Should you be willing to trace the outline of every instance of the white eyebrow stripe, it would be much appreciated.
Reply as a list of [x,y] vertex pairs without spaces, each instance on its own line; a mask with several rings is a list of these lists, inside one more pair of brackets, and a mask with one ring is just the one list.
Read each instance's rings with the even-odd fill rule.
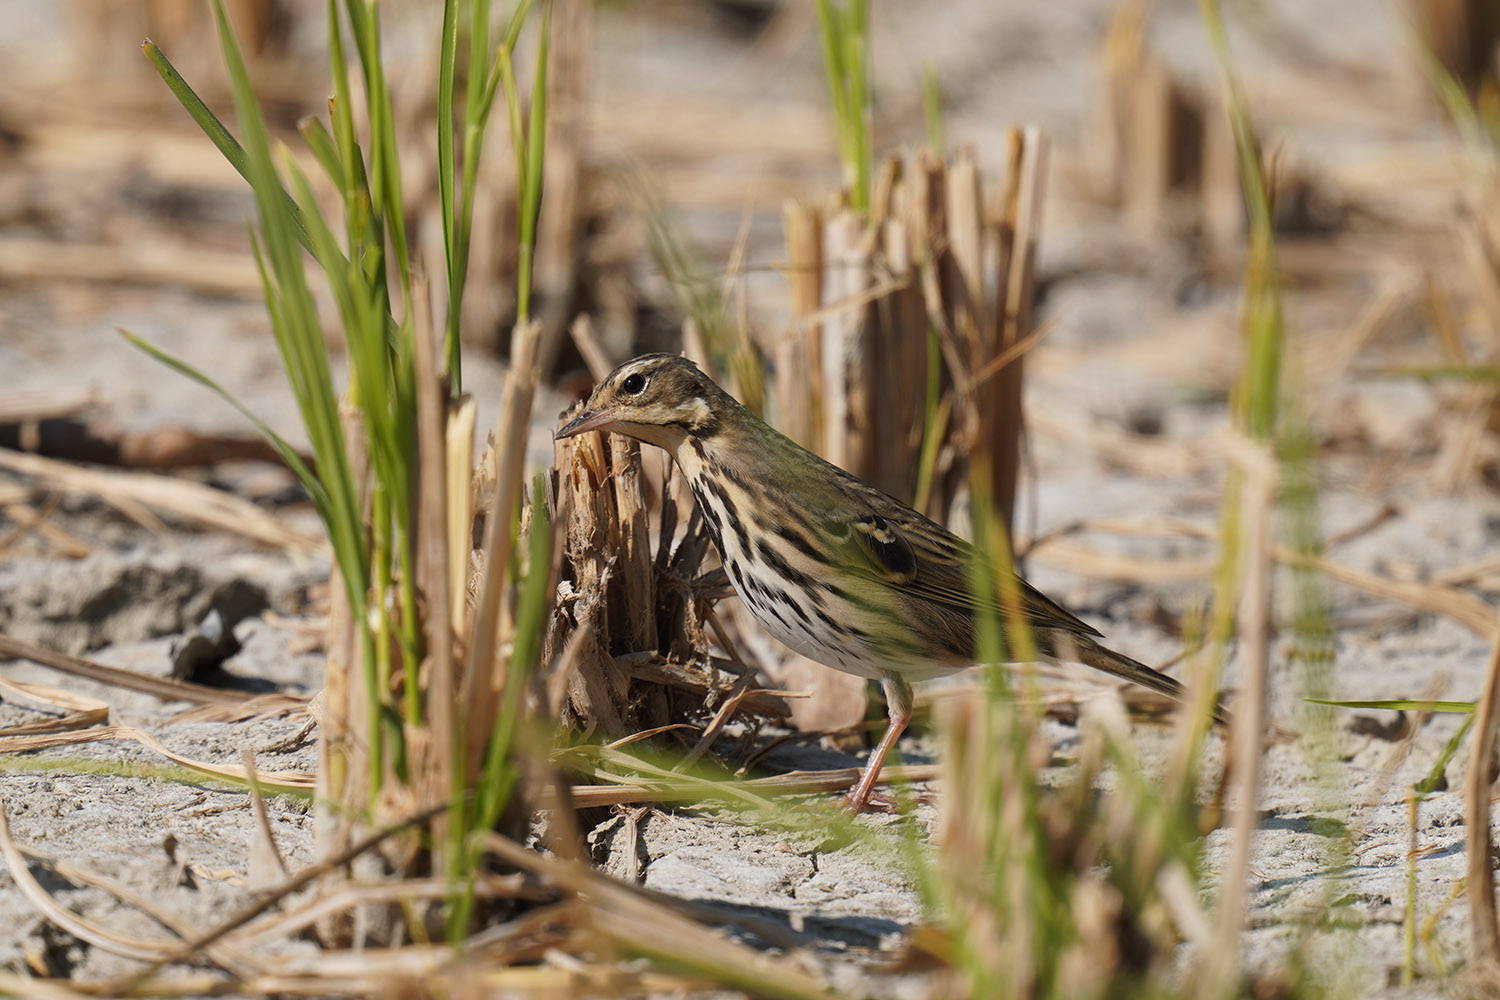
[[635,374],[642,374],[644,369],[650,366],[648,362],[636,362],[626,367],[622,368],[617,371],[618,381],[622,382],[627,378]]

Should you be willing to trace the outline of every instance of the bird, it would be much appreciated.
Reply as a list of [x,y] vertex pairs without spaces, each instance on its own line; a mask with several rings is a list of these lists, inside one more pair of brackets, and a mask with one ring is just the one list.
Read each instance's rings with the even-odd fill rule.
[[[667,451],[688,483],[735,591],[761,625],[787,647],[821,664],[882,683],[889,723],[844,804],[854,814],[867,807],[887,756],[912,718],[913,683],[976,666],[976,617],[987,612],[1002,620],[999,602],[975,596],[970,567],[984,562],[971,544],[920,513],[807,450],[759,418],[683,356],[658,353],[639,356],[620,365],[595,387],[581,410],[555,432],[558,441],[591,431],[622,434]],[[1186,696],[1180,682],[1100,643],[1102,634],[1015,575],[1017,602],[1040,655],[1080,662],[1183,702]]]

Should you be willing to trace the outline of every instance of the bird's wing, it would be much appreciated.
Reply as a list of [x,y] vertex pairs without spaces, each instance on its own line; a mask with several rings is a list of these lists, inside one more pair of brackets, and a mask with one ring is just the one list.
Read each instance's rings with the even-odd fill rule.
[[[973,546],[913,510],[855,480],[864,513],[844,527],[861,558],[851,560],[856,568],[900,589],[907,596],[922,599],[971,615],[980,610],[990,613],[1004,613],[995,595],[976,595],[970,581],[970,566],[981,559]],[[1034,629],[1054,628],[1081,635],[1103,636],[1099,631],[1078,618],[1015,575],[1022,613]]]

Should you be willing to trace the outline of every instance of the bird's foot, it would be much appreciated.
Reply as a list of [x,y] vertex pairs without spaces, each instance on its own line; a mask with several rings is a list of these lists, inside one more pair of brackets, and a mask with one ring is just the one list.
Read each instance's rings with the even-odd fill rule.
[[861,796],[857,787],[840,797],[841,806],[851,817],[866,812],[876,812],[892,814],[898,811],[899,806],[894,796],[886,792],[877,792],[869,789]]

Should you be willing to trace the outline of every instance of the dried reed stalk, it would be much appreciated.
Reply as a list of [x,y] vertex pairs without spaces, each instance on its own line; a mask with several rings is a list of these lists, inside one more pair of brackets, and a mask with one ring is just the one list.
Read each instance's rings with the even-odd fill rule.
[[987,337],[971,369],[978,383],[970,393],[980,404],[981,453],[990,456],[991,496],[997,509],[1004,512],[1007,529],[1012,529],[1021,456],[1023,354],[1017,354],[994,373],[994,385],[983,387],[984,375],[998,359],[1019,350],[1024,338],[1032,332],[1036,247],[1040,234],[1047,142],[1039,129],[1033,126],[1023,132],[1009,131],[1011,160],[1004,189],[1003,225],[997,230],[1003,296]]
[[[314,715],[318,719],[316,795],[319,801],[336,805],[318,810],[315,819],[315,839],[319,857],[338,856],[352,844],[359,816],[365,813],[369,798],[367,786],[371,748],[366,741],[368,711],[361,673],[359,629],[366,627],[366,622],[355,621],[337,560],[330,565],[329,596],[330,605],[326,633],[325,689],[314,700]],[[347,405],[340,412],[353,483],[359,485],[361,510],[367,509],[369,484],[368,456],[361,420]],[[325,941],[341,938],[344,929],[325,922],[319,932]]]
[[474,485],[483,473],[474,469],[472,459],[477,419],[477,403],[472,396],[466,395],[448,404],[444,429],[445,439],[447,494],[447,559],[452,627],[456,635],[464,634],[467,617],[467,585],[469,577],[474,519]]
[[108,244],[63,244],[51,241],[9,237],[0,240],[0,274],[10,280],[23,282],[56,281],[133,284],[150,286],[181,285],[212,295],[241,298],[258,298],[262,290],[252,257],[245,253],[213,250],[200,246],[181,246],[135,240],[128,247]]
[[[412,741],[425,752],[413,764],[419,806],[430,806],[446,800],[453,787],[456,754],[461,748],[456,720],[456,632],[453,606],[465,591],[453,588],[451,507],[449,501],[451,459],[447,431],[447,390],[437,368],[440,347],[434,330],[430,287],[424,275],[413,279],[414,361],[417,413],[417,550],[421,586],[426,598],[426,629],[427,654],[424,673],[428,676],[426,720],[431,728],[432,738]],[[447,844],[447,815],[441,814],[434,819],[433,844]],[[459,566],[466,567],[468,546],[464,546]],[[467,498],[467,487],[458,491]]]
[[1102,51],[1104,68],[1098,132],[1105,137],[1095,169],[1097,193],[1105,201],[1120,208],[1127,219],[1148,229],[1177,224],[1201,231],[1215,248],[1237,248],[1244,234],[1244,209],[1232,135],[1227,119],[1194,90],[1182,83],[1148,46],[1146,26],[1150,4],[1139,0],[1120,5],[1110,23]]
[[1261,450],[1248,443],[1241,449],[1246,483],[1243,494],[1243,585],[1238,627],[1241,669],[1241,688],[1231,727],[1232,810],[1230,852],[1220,883],[1222,887],[1217,906],[1217,926],[1198,981],[1197,996],[1205,999],[1233,996],[1241,955],[1247,882],[1254,836],[1259,824],[1259,793],[1264,742],[1271,606],[1271,573],[1273,565],[1273,516],[1277,478],[1275,459],[1268,450]]
[[1468,771],[1465,783],[1465,842],[1467,862],[1467,889],[1470,917],[1470,958],[1476,966],[1493,970],[1500,962],[1500,924],[1497,920],[1493,868],[1491,790],[1494,780],[1497,727],[1500,723],[1500,629],[1496,629],[1479,700],[1475,708],[1475,723]]
[[90,494],[128,513],[141,506],[239,535],[271,547],[301,551],[321,549],[322,541],[287,528],[253,503],[207,485],[162,475],[82,467],[39,456],[0,449],[0,467],[64,492]]
[[489,509],[485,512],[485,538],[476,600],[468,627],[468,660],[459,683],[465,715],[466,774],[476,774],[499,710],[499,700],[507,679],[504,661],[498,657],[512,624],[506,590],[512,547],[511,526],[521,495],[531,410],[540,375],[538,362],[543,334],[541,324],[533,322],[518,326],[512,335],[511,369],[507,376],[501,410],[493,441],[493,453],[482,464],[493,467],[495,484]]
[[1500,9],[1490,0],[1412,0],[1413,19],[1421,39],[1446,70],[1472,93],[1478,93],[1484,81],[1497,82],[1496,52],[1500,47]]
[[[582,152],[587,136],[587,109],[591,55],[594,43],[594,3],[590,0],[554,0],[552,15],[554,27],[549,51],[547,137],[544,187],[547,192],[539,217],[533,291],[544,326],[553,333],[561,333],[575,310],[576,291],[584,259],[581,250],[585,235],[586,206],[594,179],[586,178]],[[543,372],[553,372],[563,338],[551,335],[545,343],[539,366]]]
[[165,701],[184,701],[199,705],[233,703],[247,701],[251,696],[244,692],[212,687],[167,677],[158,678],[129,671],[43,648],[0,634],[0,658],[26,660],[73,676],[82,677],[105,685],[152,695]]
[[[871,219],[864,222],[836,204],[824,211],[795,202],[783,213],[797,321],[791,335],[778,342],[777,360],[801,366],[778,372],[778,407],[800,416],[812,412],[810,446],[891,494],[909,502],[916,496],[930,405],[929,379],[934,377],[960,418],[941,432],[939,467],[952,485],[934,492],[928,510],[945,513],[976,454],[988,456],[998,488],[997,507],[1009,516],[1020,429],[1020,359],[995,362],[1031,333],[1035,251],[1044,186],[1046,143],[1038,131],[1009,133],[1011,153],[996,199],[988,199],[973,157],[960,152],[948,164],[923,151],[881,165]],[[941,368],[931,369],[928,336],[935,336]]]
[[[821,369],[821,349],[817,339],[805,336],[795,324],[777,339],[774,352],[779,424],[783,432],[805,447],[815,447],[821,435],[815,433],[814,427],[821,427],[821,415],[815,404],[819,395],[808,391],[805,372]],[[821,307],[821,230],[817,223],[817,213],[797,203],[789,203],[782,209],[787,253],[787,273],[794,322],[801,324]]]

